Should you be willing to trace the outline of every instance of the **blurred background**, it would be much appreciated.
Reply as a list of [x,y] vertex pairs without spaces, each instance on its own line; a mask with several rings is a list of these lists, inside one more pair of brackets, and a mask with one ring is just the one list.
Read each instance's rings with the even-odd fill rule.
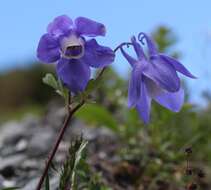
[[[45,33],[47,25],[58,15],[66,14],[74,19],[79,16],[87,17],[105,24],[107,28],[107,37],[98,37],[98,41],[107,46],[114,48],[122,42],[129,41],[130,37],[142,31],[152,35],[158,44],[160,51],[176,57],[199,79],[189,80],[183,79],[183,84],[186,91],[186,103],[182,111],[177,114],[172,113],[157,105],[153,104],[152,121],[147,130],[147,139],[143,140],[143,136],[138,134],[146,133],[143,123],[139,120],[135,111],[128,111],[126,107],[127,86],[130,68],[119,52],[114,65],[105,73],[104,82],[93,96],[99,104],[87,106],[78,113],[76,118],[92,126],[106,128],[114,132],[124,146],[118,154],[123,161],[136,160],[144,155],[149,155],[141,164],[147,160],[148,168],[143,169],[142,175],[144,175],[148,184],[147,188],[156,189],[153,180],[158,178],[164,180],[164,185],[170,183],[169,189],[179,189],[178,184],[183,187],[189,179],[183,179],[183,172],[181,168],[185,167],[186,159],[182,151],[187,146],[192,146],[194,150],[192,159],[197,168],[201,166],[209,175],[211,161],[211,85],[211,14],[210,10],[211,4],[210,0],[194,1],[188,0],[184,1],[180,0],[174,1],[163,0],[157,1],[149,0],[117,1],[99,1],[95,0],[85,1],[61,0],[57,1],[43,0],[30,1],[23,0],[15,1],[10,0],[1,2],[0,11],[0,21],[1,25],[0,36],[0,124],[5,128],[6,124],[12,120],[20,122],[29,114],[42,119],[55,105],[62,106],[62,102],[52,89],[41,82],[47,72],[54,73],[54,65],[45,65],[39,62],[36,57],[36,48],[41,35]],[[210,189],[210,176],[206,174],[207,180],[198,182],[202,189]],[[9,183],[14,176],[6,176],[0,172],[3,177]],[[135,175],[135,179],[127,183],[136,183],[141,180]],[[0,151],[2,158],[9,156]],[[0,171],[4,168],[0,165]],[[156,175],[159,170],[159,177]]]

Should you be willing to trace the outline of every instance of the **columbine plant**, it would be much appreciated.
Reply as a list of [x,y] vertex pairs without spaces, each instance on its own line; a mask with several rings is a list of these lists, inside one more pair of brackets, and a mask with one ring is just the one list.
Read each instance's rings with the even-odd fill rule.
[[140,33],[138,37],[139,41],[144,44],[143,40],[145,39],[147,43],[148,49],[148,59],[145,54],[140,44],[136,40],[134,36],[131,38],[131,42],[134,49],[136,53],[137,57],[136,59],[127,54],[121,46],[121,51],[124,57],[125,57],[132,67],[132,72],[129,84],[128,93],[128,106],[136,108],[140,116],[146,124],[149,122],[150,111],[151,105],[151,100],[153,99],[160,104],[170,110],[174,112],[178,112],[181,108],[184,102],[184,91],[180,84],[180,80],[177,74],[177,71],[191,78],[195,78],[182,64],[173,58],[159,53],[156,47],[155,42],[148,36],[144,33]]
[[[158,53],[156,46],[152,39],[144,33],[140,33],[138,37],[139,43],[134,36],[131,38],[131,42],[125,43],[121,43],[118,47],[113,50],[108,47],[99,45],[93,37],[100,36],[105,36],[106,30],[104,25],[84,17],[77,17],[74,22],[67,15],[56,17],[53,22],[48,25],[47,33],[42,36],[39,43],[37,51],[37,55],[40,60],[46,63],[56,63],[56,68],[58,80],[54,78],[52,74],[47,74],[43,81],[54,88],[59,94],[65,98],[67,106],[67,117],[61,129],[53,149],[48,158],[47,163],[36,190],[40,190],[45,179],[48,178],[48,172],[49,168],[71,118],[77,110],[81,108],[85,103],[89,101],[89,95],[93,90],[97,88],[99,81],[102,77],[106,67],[114,61],[116,51],[120,49],[123,55],[132,67],[132,72],[129,84],[128,95],[128,106],[136,108],[139,113],[141,119],[143,119],[144,123],[148,123],[150,114],[151,100],[153,99],[160,104],[174,112],[178,112],[182,107],[184,100],[184,91],[181,86],[177,71],[191,78],[195,78],[184,66],[175,59],[162,54]],[[90,79],[90,67],[98,68],[102,68],[96,79]],[[130,56],[123,48],[124,45],[133,47],[137,55],[136,59]],[[146,41],[148,49],[148,57],[144,52],[141,45],[144,45],[144,40]],[[78,148],[76,151],[85,149],[86,142],[80,142],[83,146]]]

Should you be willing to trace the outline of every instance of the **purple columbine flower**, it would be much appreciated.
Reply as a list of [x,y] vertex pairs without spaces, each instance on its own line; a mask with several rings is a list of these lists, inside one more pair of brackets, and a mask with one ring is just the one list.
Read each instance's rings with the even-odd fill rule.
[[128,99],[128,106],[136,108],[141,118],[143,119],[144,123],[149,123],[151,104],[152,98],[161,105],[174,112],[178,112],[181,108],[184,102],[184,91],[180,84],[180,80],[177,74],[177,71],[191,78],[195,78],[182,64],[173,58],[159,53],[153,40],[144,33],[139,33],[139,39],[143,44],[143,39],[145,39],[147,43],[149,55],[148,57],[145,55],[143,50],[139,43],[137,42],[135,37],[131,37],[131,41],[134,49],[137,55],[137,59],[134,58],[127,54],[121,46],[121,51],[124,57],[125,57],[132,67],[132,72],[131,77],[129,82]]
[[88,37],[105,36],[106,30],[104,25],[100,23],[94,21],[87,18],[81,17],[76,18],[74,22],[66,15],[61,15],[63,16],[56,17],[53,22],[49,24],[47,29],[47,33],[42,36],[39,42],[37,53],[38,58],[42,61],[46,63],[50,63],[57,62],[57,73],[59,77],[63,82],[72,92],[76,93],[84,90],[90,78],[90,67],[99,68],[105,67],[114,61],[115,55],[113,51],[109,48],[104,46],[99,45],[95,39],[85,39],[85,36]]

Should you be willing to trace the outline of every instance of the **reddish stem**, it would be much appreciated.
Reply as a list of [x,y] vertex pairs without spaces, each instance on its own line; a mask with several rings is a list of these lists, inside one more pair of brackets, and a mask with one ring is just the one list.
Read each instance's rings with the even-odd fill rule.
[[70,121],[73,115],[78,109],[84,105],[85,101],[82,101],[81,103],[76,106],[76,107],[69,111],[69,112],[64,122],[63,126],[60,131],[55,144],[49,156],[43,173],[41,177],[37,186],[36,190],[40,190],[42,186],[49,169],[51,162],[53,159],[54,155],[55,155],[61,141]]

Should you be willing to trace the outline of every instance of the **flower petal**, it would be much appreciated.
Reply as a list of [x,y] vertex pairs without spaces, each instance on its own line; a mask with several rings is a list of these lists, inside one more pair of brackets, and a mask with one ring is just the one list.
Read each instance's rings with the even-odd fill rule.
[[57,73],[60,78],[64,83],[70,90],[70,91],[75,93],[83,91],[85,89],[88,82],[90,78],[90,69],[88,65],[84,63],[80,60],[76,60],[76,59],[73,60],[61,59],[58,64],[57,67]]
[[133,107],[137,104],[140,97],[141,87],[141,83],[142,77],[141,70],[139,69],[133,69],[132,72],[131,77],[129,82],[128,95],[128,107]]
[[139,60],[144,59],[146,59],[146,57],[142,48],[138,42],[137,44],[136,38],[133,36],[131,39],[131,41],[133,45],[135,51]]
[[158,53],[157,46],[153,39],[150,37],[145,33],[141,32],[140,34],[139,32],[138,38],[144,45],[143,39],[145,39],[148,47],[149,54],[152,55],[156,55]]
[[84,62],[90,66],[97,68],[101,68],[106,66],[110,64],[114,61],[115,55],[115,53],[108,47],[103,46],[99,45],[95,39],[94,39],[87,41],[85,44],[85,53],[83,57],[81,58]]
[[49,34],[44,34],[41,38],[38,45],[37,52],[37,57],[42,61],[47,63],[51,63],[57,61],[60,57],[59,44],[58,40],[53,37]]
[[138,61],[132,57],[127,53],[126,52],[122,47],[120,49],[122,54],[125,58],[130,64],[133,68],[134,67]]
[[153,99],[154,98],[159,94],[161,93],[159,92],[163,89],[158,86],[160,85],[157,85],[154,81],[149,78],[148,78],[145,76],[143,76],[143,79],[145,83],[149,96]]
[[168,62],[170,64],[179,72],[183,74],[188,77],[193,78],[197,78],[189,72],[180,62],[173,58],[162,54],[159,54],[160,58],[164,61]]
[[156,84],[170,92],[175,92],[179,90],[180,86],[180,80],[173,66],[159,58],[159,56],[151,56],[150,61],[151,59],[151,64],[143,70],[144,75],[153,80]]
[[151,98],[155,100],[155,101],[163,106],[168,109],[174,112],[178,112],[181,108],[184,102],[184,91],[181,87],[178,92],[168,92],[165,90],[164,90],[157,85],[156,84],[155,82],[150,79],[149,79],[145,77],[144,79],[145,79],[144,81],[146,85],[148,92]]
[[180,90],[176,92],[173,93],[162,90],[155,98],[156,103],[157,102],[168,109],[174,112],[179,112],[182,107],[182,106],[184,103],[184,91],[181,87]]
[[61,15],[61,16],[56,17],[48,26],[47,30],[49,34],[57,36],[59,36],[67,33],[71,27],[72,25],[73,27],[73,22],[69,17],[65,15]]
[[83,17],[77,17],[75,21],[76,29],[79,34],[85,35],[90,37],[101,36],[105,36],[106,30],[105,26],[102,24],[87,18]]
[[150,119],[151,102],[151,98],[148,93],[144,82],[142,80],[141,89],[141,93],[139,101],[136,107],[137,110],[139,114],[140,118],[142,118],[145,124],[148,124]]

